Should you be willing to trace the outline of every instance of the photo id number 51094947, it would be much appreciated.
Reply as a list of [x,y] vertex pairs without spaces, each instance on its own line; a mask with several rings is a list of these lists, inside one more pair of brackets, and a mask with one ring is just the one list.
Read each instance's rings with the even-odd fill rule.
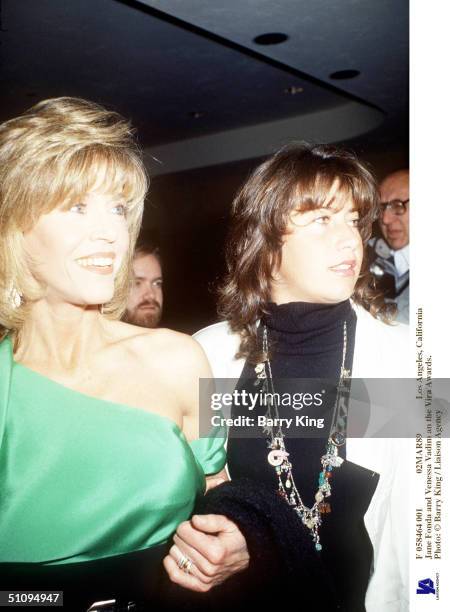
[[32,590],[26,591],[0,591],[0,607],[63,607],[63,591],[36,591]]

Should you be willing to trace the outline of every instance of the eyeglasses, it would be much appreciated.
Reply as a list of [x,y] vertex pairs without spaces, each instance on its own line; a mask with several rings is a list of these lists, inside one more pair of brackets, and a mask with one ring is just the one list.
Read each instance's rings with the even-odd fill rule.
[[399,216],[404,214],[407,209],[407,204],[409,203],[409,199],[405,200],[396,199],[388,202],[382,202],[380,205],[383,214],[387,209],[394,214]]

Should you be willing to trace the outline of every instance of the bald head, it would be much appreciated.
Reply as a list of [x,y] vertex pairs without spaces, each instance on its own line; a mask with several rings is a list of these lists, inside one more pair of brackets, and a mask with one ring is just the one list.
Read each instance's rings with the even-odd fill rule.
[[385,203],[397,200],[405,201],[408,200],[406,212],[402,215],[395,215],[392,210],[385,210],[381,215],[379,221],[381,230],[384,238],[388,244],[394,251],[402,248],[409,244],[409,170],[403,169],[387,175],[380,185],[380,190],[381,202]]

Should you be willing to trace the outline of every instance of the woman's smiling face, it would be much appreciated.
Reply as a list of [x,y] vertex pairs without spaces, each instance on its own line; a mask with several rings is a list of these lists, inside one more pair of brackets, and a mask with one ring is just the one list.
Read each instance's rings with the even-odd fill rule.
[[72,205],[68,210],[57,208],[39,218],[35,226],[24,234],[25,249],[33,276],[46,288],[45,299],[53,302],[63,301],[78,305],[93,305],[107,303],[112,299],[114,292],[114,281],[120,268],[129,245],[129,234],[126,216],[126,205],[114,196],[100,192],[88,193],[79,203]]
[[339,190],[339,185],[336,181],[331,188],[328,200],[323,207],[305,212],[293,211],[283,242],[280,265],[274,273],[274,281],[272,285],[272,300],[278,303],[301,301],[313,303],[337,303],[348,299],[352,294],[361,269],[363,254],[363,247],[358,225],[359,213],[355,210],[353,201],[349,194]]

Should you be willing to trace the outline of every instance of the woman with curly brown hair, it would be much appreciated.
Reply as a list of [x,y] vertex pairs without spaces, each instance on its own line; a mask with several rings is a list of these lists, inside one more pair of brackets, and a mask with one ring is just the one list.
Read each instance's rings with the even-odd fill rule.
[[[364,252],[377,211],[378,195],[375,180],[367,168],[353,154],[328,146],[312,146],[305,143],[288,146],[256,168],[235,199],[232,210],[231,231],[227,249],[228,274],[221,290],[219,309],[226,321],[203,329],[195,335],[209,357],[215,377],[239,379],[236,389],[250,393],[261,390],[274,398],[251,415],[267,419],[259,429],[259,437],[243,435],[236,424],[231,427],[227,446],[228,468],[232,481],[245,478],[276,490],[297,515],[315,553],[330,574],[338,608],[350,612],[381,612],[405,610],[407,598],[407,566],[404,521],[400,504],[404,485],[398,440],[345,438],[346,431],[338,417],[348,378],[401,376],[405,371],[407,340],[406,329],[389,323],[390,314],[370,284],[365,268]],[[283,406],[278,399],[283,392],[307,391],[322,398],[315,406],[302,408],[297,434],[286,428],[293,406]],[[207,566],[208,550],[195,533],[186,529],[177,536],[177,548],[198,566]],[[297,435],[303,424],[325,422],[327,427],[308,434]],[[248,408],[234,402],[230,417],[249,416]],[[324,381],[329,381],[334,392],[324,393]],[[225,548],[222,566],[232,552]],[[321,610],[319,602],[310,607]]]

